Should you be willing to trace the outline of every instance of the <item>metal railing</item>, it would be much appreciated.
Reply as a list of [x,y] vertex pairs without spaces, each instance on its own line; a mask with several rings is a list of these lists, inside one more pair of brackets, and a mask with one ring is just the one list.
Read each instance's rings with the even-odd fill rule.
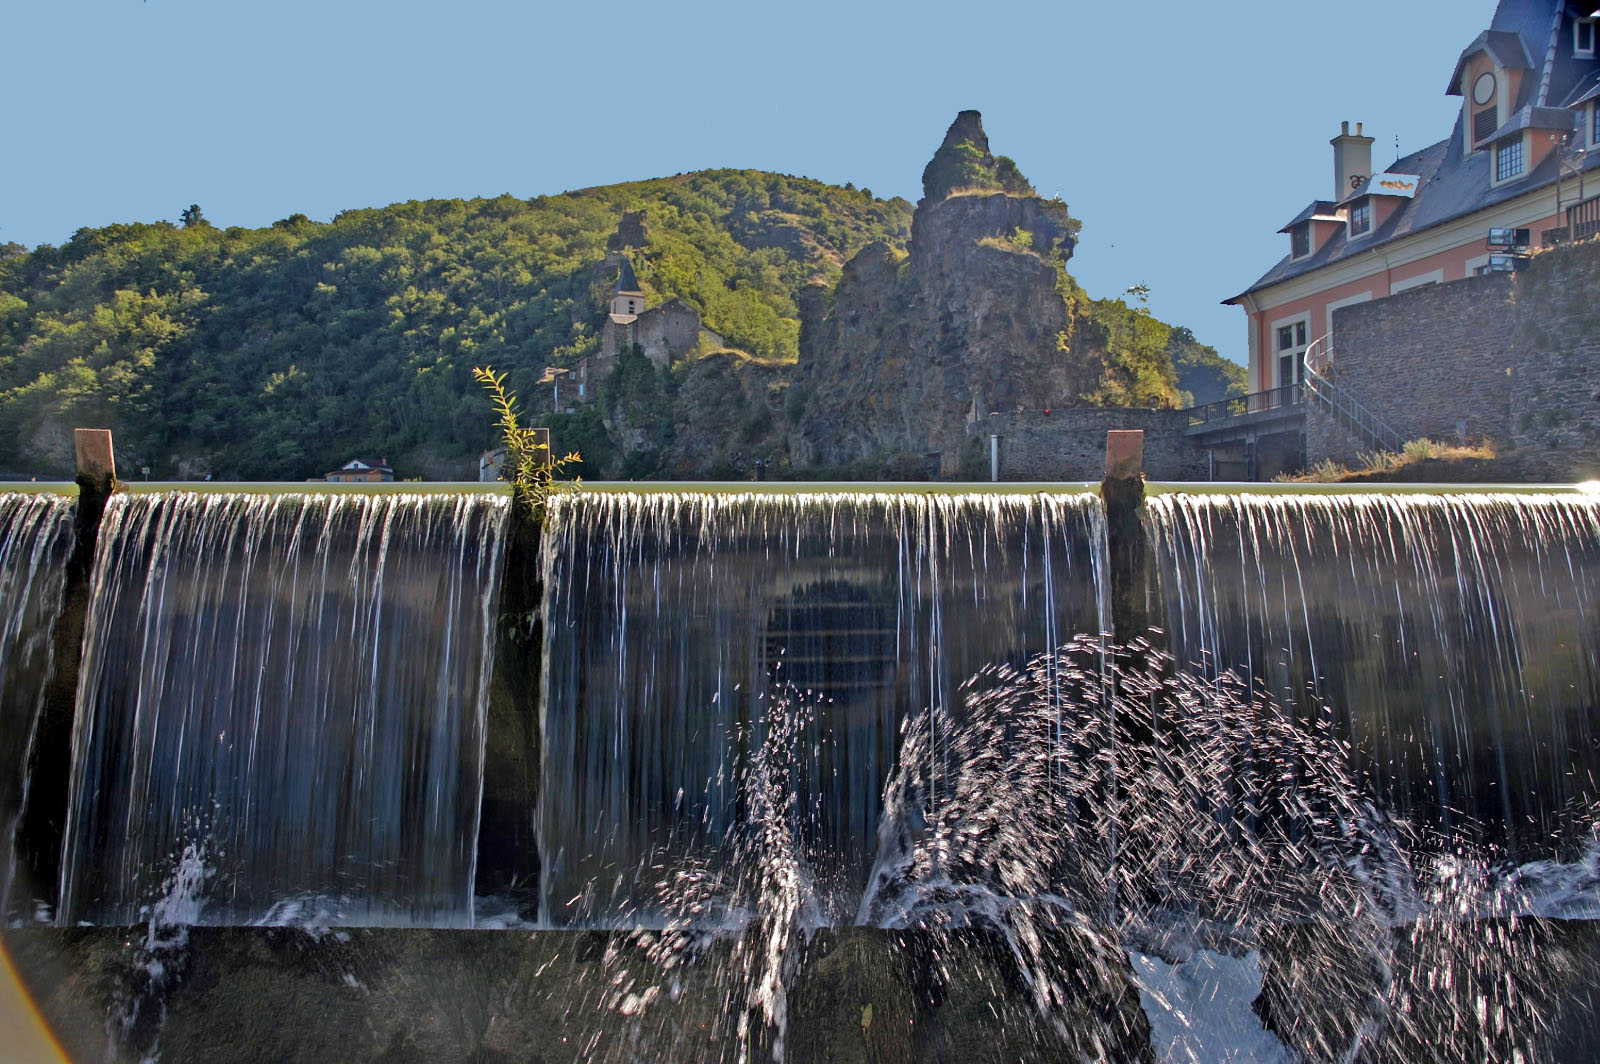
[[1570,242],[1577,242],[1594,238],[1600,234],[1600,197],[1593,197],[1566,209],[1567,224],[1541,231],[1541,244],[1547,247]]
[[1289,407],[1298,407],[1303,400],[1301,386],[1291,385],[1245,395],[1232,397],[1188,409],[1189,422],[1191,426],[1232,419],[1249,414]]
[[1331,335],[1323,335],[1309,346],[1303,358],[1305,376],[1304,385],[1307,401],[1318,405],[1346,429],[1375,451],[1400,452],[1405,442],[1401,434],[1369,409],[1347,390],[1337,385],[1330,379],[1332,354]]

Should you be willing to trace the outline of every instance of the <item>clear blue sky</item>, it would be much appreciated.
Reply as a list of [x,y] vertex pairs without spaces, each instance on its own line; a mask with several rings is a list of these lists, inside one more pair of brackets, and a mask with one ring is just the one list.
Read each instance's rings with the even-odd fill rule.
[[0,0],[0,46],[7,89],[0,174],[0,240],[59,244],[80,227],[171,218],[195,201],[215,225],[261,226],[298,211],[324,221],[343,209],[421,198],[511,194],[521,197],[712,167],[745,167],[799,174],[917,200],[922,169],[958,109],[981,109],[994,151],[1011,156],[1043,195],[1060,194],[1085,225],[1071,270],[1096,297],[1148,283],[1154,312],[1243,361],[1244,312],[1217,304],[1261,275],[1288,247],[1276,229],[1309,201],[1332,193],[1330,138],[1341,120],[1365,121],[1380,168],[1395,158],[1446,136],[1459,101],[1443,93],[1458,52],[1491,20],[1494,1],[1347,0],[1336,7],[1274,1],[1032,4],[837,3],[542,4],[501,0],[220,3],[215,0]]

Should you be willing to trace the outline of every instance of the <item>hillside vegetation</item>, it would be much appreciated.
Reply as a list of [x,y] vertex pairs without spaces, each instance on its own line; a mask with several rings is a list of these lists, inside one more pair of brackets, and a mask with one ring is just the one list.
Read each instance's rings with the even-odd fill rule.
[[213,474],[225,478],[297,478],[317,475],[353,455],[390,458],[402,474],[457,475],[492,436],[484,402],[469,370],[485,363],[510,371],[508,387],[528,397],[546,364],[569,365],[596,346],[612,272],[600,266],[624,212],[641,212],[647,237],[632,256],[650,301],[677,295],[733,346],[763,358],[794,360],[799,329],[794,294],[807,283],[837,278],[841,262],[870,241],[906,242],[910,204],[801,178],[749,171],[714,171],[535,198],[425,201],[344,212],[327,225],[296,215],[262,229],[215,228],[192,213],[187,224],[132,224],[80,230],[64,246],[0,250],[0,470],[64,474],[71,470],[71,426],[111,426],[125,467],[150,466],[155,477]]
[[[296,215],[260,229],[216,228],[192,207],[179,223],[127,224],[81,230],[61,247],[0,245],[0,472],[69,476],[74,425],[113,428],[122,468],[162,478],[297,479],[319,475],[352,457],[387,458],[402,477],[456,478],[473,474],[476,455],[494,442],[490,415],[470,370],[492,364],[530,408],[549,397],[535,383],[548,365],[570,367],[596,349],[620,250],[630,254],[649,303],[681,298],[735,350],[701,366],[659,371],[625,358],[597,390],[600,405],[551,419],[563,444],[585,452],[584,475],[669,476],[742,469],[757,452],[779,461],[803,404],[784,400],[799,347],[802,292],[838,283],[842,265],[871,244],[905,255],[914,217],[910,203],[806,179],[754,171],[721,170],[522,199],[436,200],[346,211],[327,224]],[[1063,272],[1061,284],[1085,310],[1079,356],[1104,361],[1086,403],[1170,401],[1227,384],[1231,363],[1121,300],[1089,300]],[[1027,189],[1014,164],[955,141],[930,167],[941,186]]]

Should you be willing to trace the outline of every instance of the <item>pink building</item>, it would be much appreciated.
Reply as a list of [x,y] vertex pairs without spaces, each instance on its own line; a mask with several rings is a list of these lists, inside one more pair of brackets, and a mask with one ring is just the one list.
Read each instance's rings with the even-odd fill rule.
[[1595,56],[1600,0],[1500,0],[1491,25],[1462,52],[1444,90],[1462,101],[1451,135],[1375,174],[1371,167],[1373,139],[1346,124],[1332,140],[1334,163],[1330,196],[1312,201],[1280,229],[1288,238],[1285,257],[1246,290],[1223,302],[1243,307],[1248,315],[1249,382],[1259,410],[1298,402],[1298,391],[1274,392],[1300,383],[1308,348],[1313,366],[1328,351],[1337,362],[1337,338],[1332,336],[1334,310],[1416,287],[1514,267],[1516,258],[1497,256],[1487,242],[1490,228],[1527,229],[1529,250],[1600,233],[1600,64]]

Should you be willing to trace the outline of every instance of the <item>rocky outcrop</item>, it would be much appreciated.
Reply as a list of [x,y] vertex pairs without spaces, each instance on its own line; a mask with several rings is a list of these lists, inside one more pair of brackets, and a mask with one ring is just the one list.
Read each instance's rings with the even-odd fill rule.
[[[802,328],[796,382],[805,401],[795,440],[797,464],[835,468],[919,456],[931,463],[936,452],[939,473],[952,476],[960,466],[968,422],[991,412],[1062,405],[1090,389],[1069,356],[1074,310],[1064,290],[1061,266],[1072,253],[1077,225],[1061,202],[999,191],[960,191],[941,199],[924,199],[914,217],[909,255],[903,258],[882,243],[866,247],[848,263],[831,298],[816,292],[801,300]],[[940,152],[963,145],[988,158],[988,144],[976,112],[961,113]]]
[[621,252],[629,249],[646,247],[648,243],[648,232],[643,211],[630,211],[623,211],[616,231],[608,238],[607,249],[611,252]]
[[[761,461],[772,478],[931,479],[987,475],[987,443],[968,427],[998,414],[1083,408],[1138,408],[1139,416],[1177,404],[1170,327],[1119,300],[1091,301],[1066,272],[1079,226],[1062,201],[1038,197],[1010,160],[993,154],[977,111],[960,112],[924,174],[926,195],[914,212],[906,251],[882,241],[868,245],[843,264],[837,283],[808,285],[794,297],[800,319],[798,362],[684,358],[652,348],[640,334],[616,345],[608,334],[602,352],[638,345],[658,373],[596,363],[604,380],[617,379],[606,402],[605,425],[619,452],[610,476],[742,477]],[[1049,431],[1011,442],[1014,454],[1060,446],[1053,422]],[[1057,476],[1077,476],[1081,461],[1028,462]],[[768,225],[777,215],[747,215],[749,225]],[[769,225],[766,236],[782,244],[785,228]],[[708,337],[698,350],[709,351],[719,338]]]

